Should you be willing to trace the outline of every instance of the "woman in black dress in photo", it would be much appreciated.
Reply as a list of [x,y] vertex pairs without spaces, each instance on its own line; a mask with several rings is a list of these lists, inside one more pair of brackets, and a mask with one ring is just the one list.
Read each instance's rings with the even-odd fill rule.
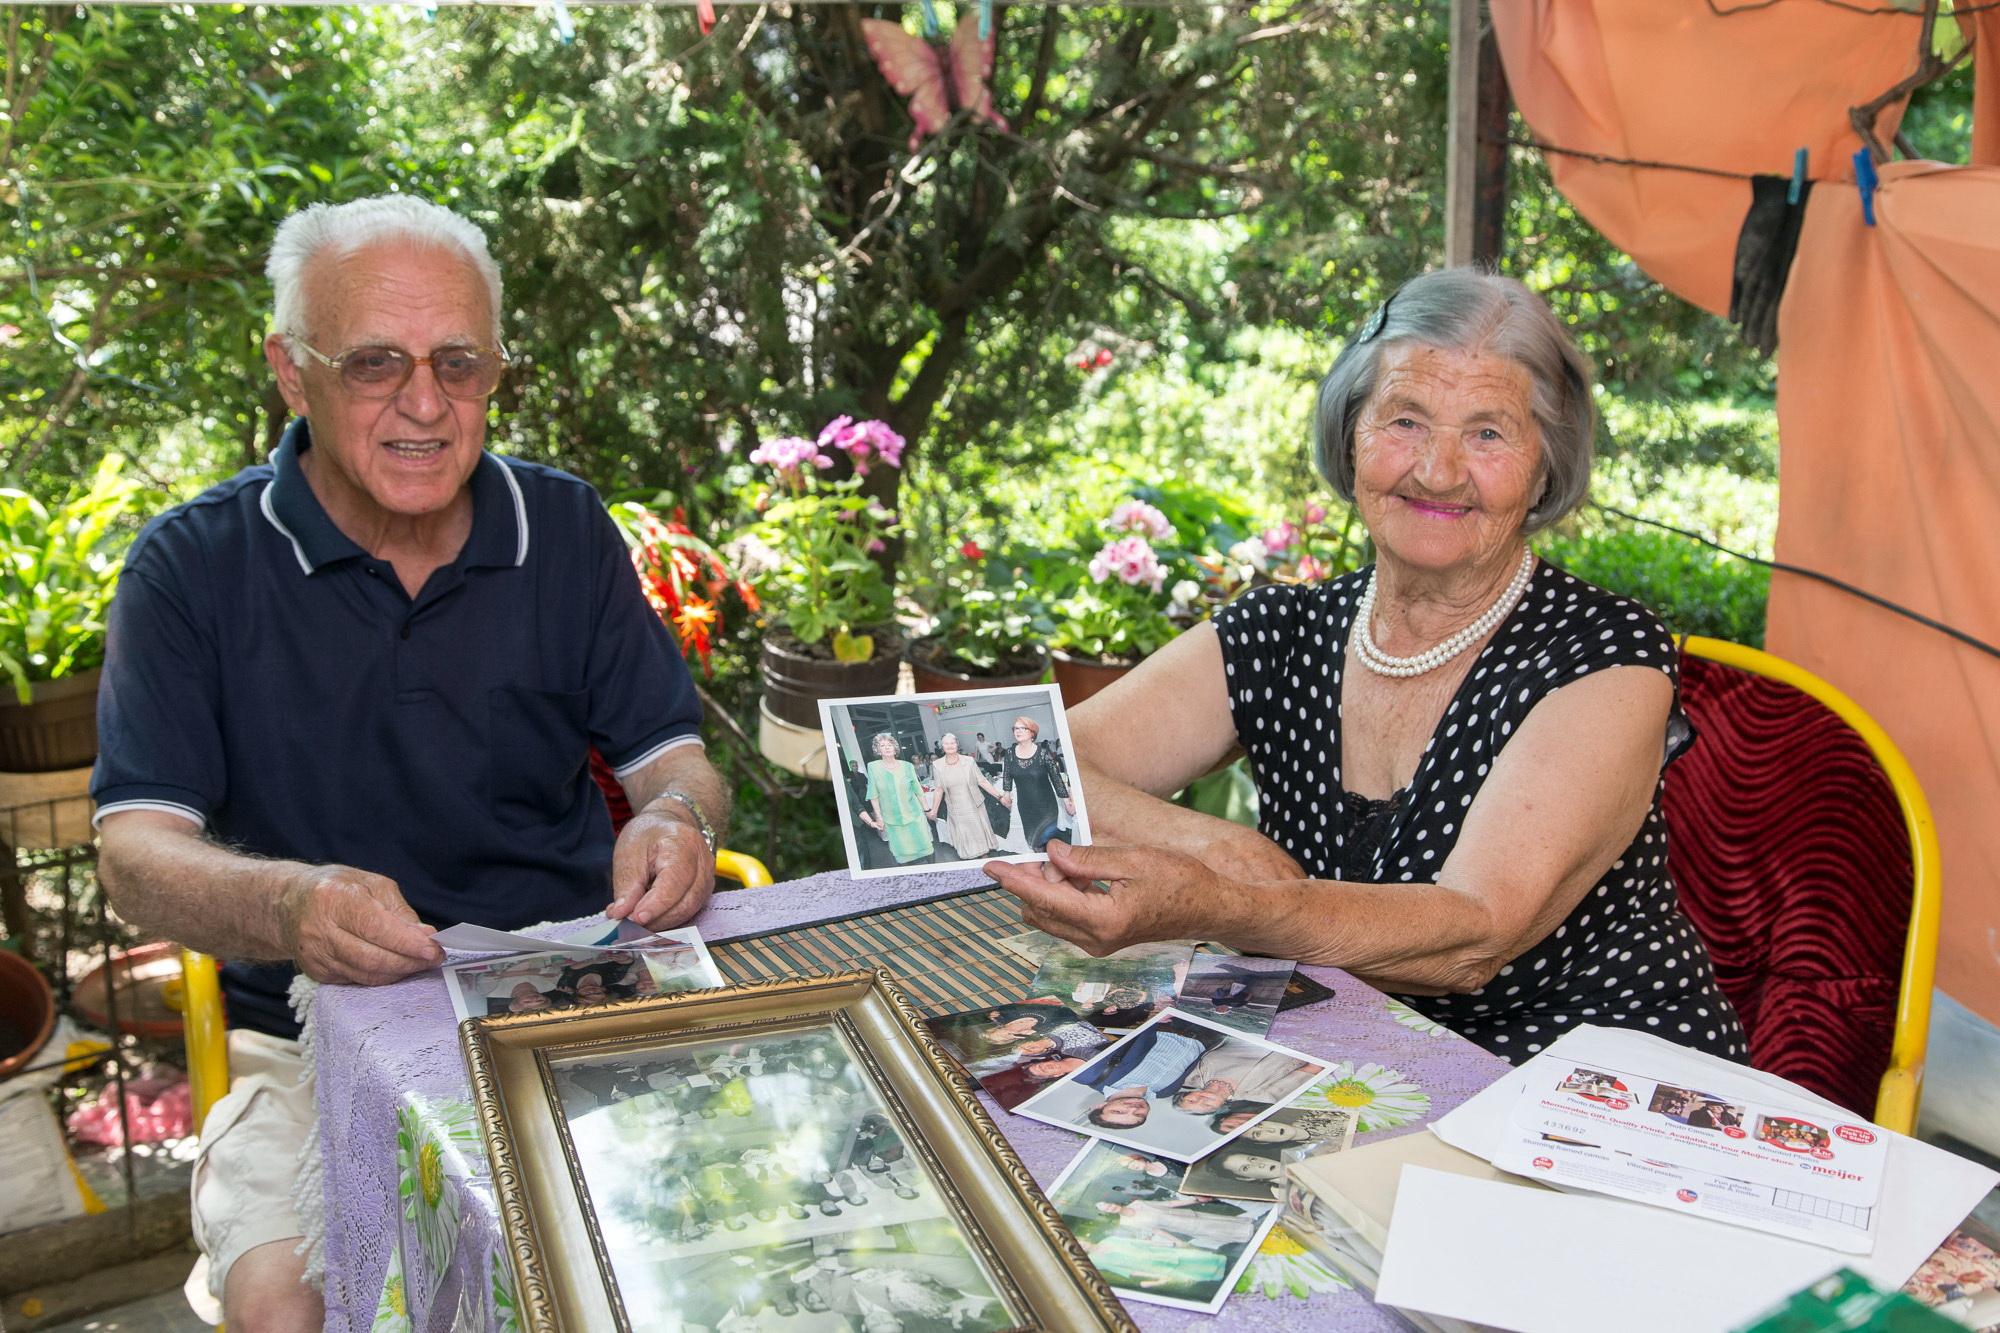
[[1031,851],[1043,853],[1049,840],[1060,831],[1057,810],[1058,804],[1070,817],[1075,815],[1075,804],[1060,762],[1049,747],[1038,742],[1039,725],[1030,717],[1020,716],[1013,721],[1015,744],[1002,753],[1002,788],[1011,795],[1002,798],[1020,813],[1022,835]]

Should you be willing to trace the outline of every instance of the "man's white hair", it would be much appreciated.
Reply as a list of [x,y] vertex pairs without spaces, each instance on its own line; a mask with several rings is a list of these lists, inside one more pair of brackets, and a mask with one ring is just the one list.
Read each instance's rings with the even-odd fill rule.
[[[377,242],[396,241],[457,251],[474,267],[486,286],[493,315],[492,340],[499,346],[503,288],[501,276],[483,233],[474,223],[438,204],[404,194],[384,194],[339,204],[316,203],[286,218],[277,229],[265,271],[274,288],[274,331],[294,341],[307,338],[309,321],[304,278],[310,261],[324,252],[341,258]],[[305,354],[295,346],[290,351],[295,363],[303,364]]]

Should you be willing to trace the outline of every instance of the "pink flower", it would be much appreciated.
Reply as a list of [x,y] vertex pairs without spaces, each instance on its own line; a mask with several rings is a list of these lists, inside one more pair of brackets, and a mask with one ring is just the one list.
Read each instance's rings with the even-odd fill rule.
[[1104,545],[1088,564],[1088,571],[1095,582],[1104,583],[1115,577],[1131,587],[1147,583],[1156,593],[1163,587],[1167,571],[1144,536],[1133,535],[1115,540]]
[[885,423],[874,419],[857,422],[849,415],[835,417],[820,433],[818,444],[822,447],[836,448],[849,455],[857,475],[866,475],[872,463],[878,461],[892,467],[898,466],[907,441]]
[[1172,525],[1158,508],[1139,500],[1126,500],[1115,507],[1107,525],[1113,531],[1142,533],[1152,541],[1166,541],[1174,535]]
[[1266,549],[1273,553],[1281,553],[1288,550],[1300,540],[1300,530],[1287,519],[1268,529],[1262,534],[1261,539]]
[[815,442],[799,437],[781,437],[763,442],[749,454],[749,461],[769,465],[788,481],[797,482],[806,464],[822,470],[832,467],[832,459],[821,453]]
[[1309,554],[1301,557],[1295,568],[1295,575],[1302,580],[1320,580],[1330,576],[1332,572],[1332,568]]
[[879,538],[870,541],[866,549],[869,554],[878,554],[887,550],[887,544]]
[[1325,520],[1328,512],[1324,506],[1317,503],[1308,503],[1305,507],[1303,513],[1304,522],[1309,525],[1315,525]]

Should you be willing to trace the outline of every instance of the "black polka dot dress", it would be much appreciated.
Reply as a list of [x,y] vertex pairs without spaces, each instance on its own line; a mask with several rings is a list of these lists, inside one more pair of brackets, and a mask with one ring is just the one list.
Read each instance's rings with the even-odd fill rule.
[[[1318,585],[1266,587],[1243,595],[1217,614],[1234,722],[1260,795],[1260,828],[1316,878],[1371,883],[1432,882],[1451,852],[1464,817],[1500,750],[1541,699],[1568,682],[1608,666],[1645,665],[1677,677],[1678,656],[1670,635],[1649,611],[1542,562],[1523,597],[1483,648],[1440,719],[1409,786],[1376,802],[1344,791],[1340,769],[1341,677],[1346,644],[1367,570]],[[1747,1047],[1737,1015],[1717,986],[1707,952],[1679,907],[1666,867],[1666,834],[1657,787],[1652,807],[1634,842],[1562,923],[1479,990],[1463,995],[1396,997],[1494,1053],[1518,1063],[1579,1022],[1630,1027],[1732,1059],[1746,1059]],[[1669,761],[1692,741],[1692,731],[1676,704],[1664,753]]]

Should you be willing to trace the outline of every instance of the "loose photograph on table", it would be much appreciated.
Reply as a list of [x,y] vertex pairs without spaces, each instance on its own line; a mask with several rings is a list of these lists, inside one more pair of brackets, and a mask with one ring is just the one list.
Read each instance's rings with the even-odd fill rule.
[[975,867],[989,860],[1032,861],[1046,859],[1046,844],[1054,838],[1081,845],[1090,842],[1088,818],[1062,702],[1054,685],[820,701],[822,725],[850,872],[858,878]]
[[550,1056],[548,1070],[621,1302],[634,1328],[649,1326],[643,1312],[673,1311],[683,1330],[945,1328],[998,1331],[1017,1323],[954,1217],[952,1210],[838,1033],[822,1026],[756,1037]]
[[573,1009],[616,1000],[718,987],[723,984],[702,940],[694,930],[663,932],[627,949],[515,954],[444,966],[442,972],[457,1018]]
[[1260,1037],[1269,1031],[1296,968],[1292,960],[1226,955],[1197,950],[1192,956],[1175,999],[1175,1007],[1237,1031]]
[[1242,1135],[1190,1165],[1180,1188],[1184,1194],[1258,1201],[1284,1199],[1286,1166],[1308,1157],[1343,1151],[1352,1144],[1356,1123],[1355,1112],[1345,1108],[1285,1106],[1246,1129]]
[[1087,1058],[1108,1046],[1114,1038],[1051,999],[999,1005],[928,1019],[926,1025],[951,1054],[1003,1109],[1010,1109],[1042,1087],[1081,1067]]
[[1015,1113],[1180,1162],[1191,1162],[1238,1138],[1327,1072],[1327,1062],[1170,1009],[1015,1108]]
[[1122,1032],[1134,1029],[1174,1004],[1177,985],[1188,964],[1189,953],[1185,946],[1132,951],[1118,956],[1095,957],[1085,954],[1051,954],[1041,965],[1029,988],[1031,996],[1053,997],[1099,1027]]
[[1185,1165],[1142,1152],[1100,1143],[1084,1148],[1049,1191],[1049,1198],[1104,1278],[1126,1299],[1212,1313],[1220,1309],[1279,1213],[1276,1202],[1193,1197],[1179,1191]]

